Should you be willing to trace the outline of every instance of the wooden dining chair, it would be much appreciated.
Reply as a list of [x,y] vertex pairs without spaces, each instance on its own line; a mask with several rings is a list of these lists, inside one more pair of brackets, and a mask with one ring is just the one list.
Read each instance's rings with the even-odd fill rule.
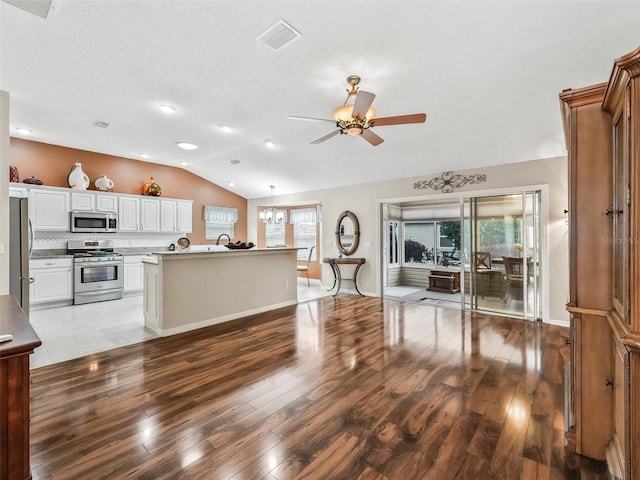
[[491,253],[484,251],[478,251],[474,253],[475,263],[476,269],[480,270],[481,269],[486,269],[490,270],[492,268]]
[[315,246],[311,246],[309,250],[309,253],[307,258],[306,265],[297,265],[297,271],[300,272],[306,272],[306,276],[308,284],[310,287],[309,269]]
[[[524,280],[524,257],[508,257],[502,256],[505,270],[506,292],[503,300],[507,306],[512,299],[522,299]],[[531,268],[530,258],[527,258],[528,267]]]

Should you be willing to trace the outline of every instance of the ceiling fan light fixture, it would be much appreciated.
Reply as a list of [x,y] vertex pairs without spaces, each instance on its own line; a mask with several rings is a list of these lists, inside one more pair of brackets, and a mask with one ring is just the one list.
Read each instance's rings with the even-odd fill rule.
[[350,136],[357,136],[361,134],[363,129],[357,126],[352,126],[347,129],[347,134]]
[[[351,123],[354,120],[352,116],[353,109],[354,105],[353,103],[348,103],[344,105],[333,110],[332,118],[337,122]],[[365,116],[365,119],[368,121],[375,117],[376,111],[374,107],[370,107]]]

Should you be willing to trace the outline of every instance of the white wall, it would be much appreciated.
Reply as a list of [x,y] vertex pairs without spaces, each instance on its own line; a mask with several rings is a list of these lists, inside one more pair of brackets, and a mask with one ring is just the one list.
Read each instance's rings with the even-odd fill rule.
[[[322,203],[323,219],[320,257],[337,256],[334,239],[335,223],[340,213],[345,210],[353,211],[359,219],[361,233],[360,244],[355,256],[366,258],[366,263],[361,269],[358,276],[360,290],[369,295],[380,296],[380,265],[381,251],[379,202],[386,200],[403,198],[415,200],[442,195],[439,191],[414,189],[414,182],[440,176],[442,172],[432,172],[423,176],[287,195],[274,197],[274,204],[279,205]],[[567,180],[567,157],[560,157],[454,172],[461,175],[484,174],[487,178],[486,182],[475,185],[467,185],[452,194],[535,185],[547,185],[549,194],[547,240],[549,259],[549,318],[544,320],[568,324],[568,315],[565,310],[565,305],[568,300],[568,253],[566,216],[563,212],[568,203]],[[256,241],[257,237],[257,206],[268,204],[271,200],[266,197],[248,201],[248,240]],[[330,286],[332,277],[328,267],[323,264],[323,283]]]

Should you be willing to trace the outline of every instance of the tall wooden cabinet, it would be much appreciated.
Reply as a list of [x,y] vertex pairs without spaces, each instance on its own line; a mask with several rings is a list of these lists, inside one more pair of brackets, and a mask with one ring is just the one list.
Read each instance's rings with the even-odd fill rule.
[[640,248],[638,244],[640,239],[640,55],[640,48],[616,60],[603,102],[603,109],[611,115],[611,135],[613,143],[613,168],[614,184],[612,216],[613,238],[612,308],[608,317],[612,333],[613,365],[614,376],[613,423],[613,436],[607,448],[607,462],[614,478],[631,479],[640,479]]
[[601,84],[596,86],[562,92],[560,96],[568,151],[569,181],[569,229],[570,293],[567,308],[571,316],[571,400],[569,408],[574,420],[567,436],[570,449],[579,454],[601,460],[605,459],[606,447],[612,435],[611,409],[613,396],[610,384],[612,372],[610,331],[607,316],[611,306],[611,253],[612,224],[606,212],[611,208],[612,187],[610,117],[601,107],[607,84]]
[[569,155],[570,299],[567,307],[571,315],[571,393],[570,410],[573,415],[573,425],[567,434],[569,448],[580,454],[597,459],[606,459],[611,479],[640,480],[640,124],[640,48],[616,60],[608,83],[582,89],[564,91],[561,95]]

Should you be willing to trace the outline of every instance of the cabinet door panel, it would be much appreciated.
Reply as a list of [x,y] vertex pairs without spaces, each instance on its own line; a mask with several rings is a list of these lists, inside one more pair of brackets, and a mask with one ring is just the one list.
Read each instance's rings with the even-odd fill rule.
[[614,124],[614,158],[613,162],[614,172],[613,219],[613,303],[621,318],[628,323],[629,319],[628,311],[629,303],[629,262],[628,258],[629,244],[627,240],[629,236],[629,215],[627,197],[629,189],[629,169],[627,141],[628,129],[627,118],[623,108]]
[[118,229],[120,231],[138,231],[139,229],[140,204],[138,198],[128,197],[119,197],[119,216],[118,220],[119,224]]
[[38,269],[30,271],[34,281],[30,286],[30,303],[43,303],[62,300],[69,300],[73,298],[72,283],[72,271],[71,267],[65,267],[61,268],[56,267],[48,269]]
[[177,205],[176,201],[168,200],[161,200],[161,213],[160,230],[163,232],[175,232],[177,227],[176,223],[177,217]]
[[159,200],[144,198],[140,200],[140,230],[148,232],[156,232],[160,231],[160,205]]
[[76,211],[94,211],[95,205],[95,196],[93,193],[83,192],[71,192],[71,210]]
[[192,202],[177,202],[177,231],[183,233],[192,233]]
[[115,195],[107,195],[98,194],[96,197],[96,211],[101,212],[118,213],[118,197]]
[[64,191],[40,189],[33,189],[30,193],[30,201],[29,212],[33,225],[34,230],[63,231],[70,231],[70,197],[68,192]]

